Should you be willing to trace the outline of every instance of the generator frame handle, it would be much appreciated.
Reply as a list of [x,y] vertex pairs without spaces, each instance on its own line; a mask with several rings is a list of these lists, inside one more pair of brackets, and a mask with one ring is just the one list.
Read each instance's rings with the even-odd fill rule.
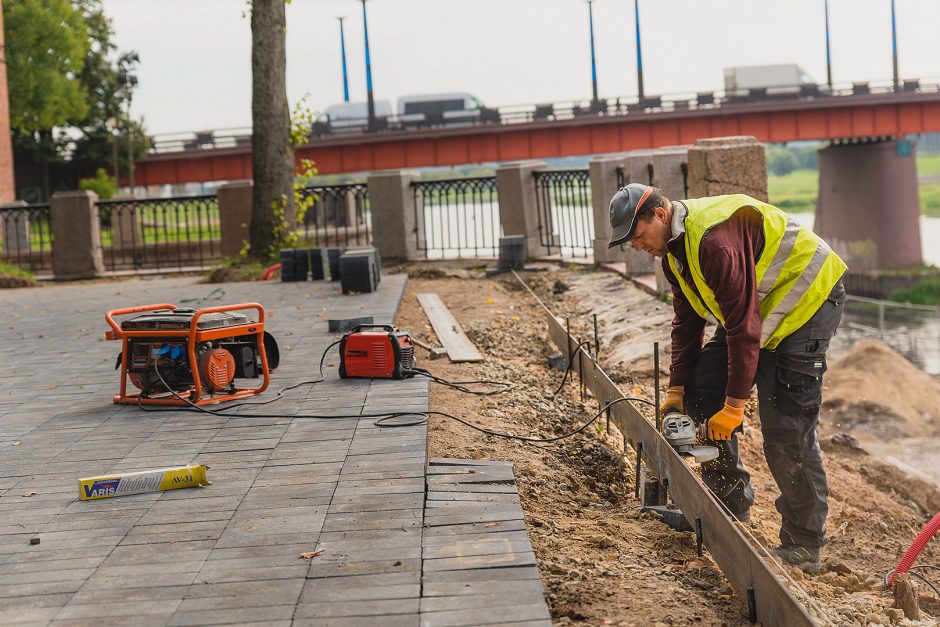
[[114,319],[114,316],[120,316],[135,313],[139,313],[164,309],[173,310],[177,309],[177,306],[169,303],[163,303],[161,304],[156,304],[111,310],[106,313],[106,321],[113,330],[111,338],[106,333],[106,339],[120,339],[126,337],[126,332],[122,330]]

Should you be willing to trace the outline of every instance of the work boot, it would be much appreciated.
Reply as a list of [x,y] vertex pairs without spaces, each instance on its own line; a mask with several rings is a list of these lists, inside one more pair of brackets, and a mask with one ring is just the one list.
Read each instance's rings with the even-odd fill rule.
[[821,566],[820,559],[820,549],[815,547],[808,547],[792,544],[783,544],[770,551],[773,555],[779,558],[789,565],[794,566],[807,573],[812,574],[817,574],[820,570]]

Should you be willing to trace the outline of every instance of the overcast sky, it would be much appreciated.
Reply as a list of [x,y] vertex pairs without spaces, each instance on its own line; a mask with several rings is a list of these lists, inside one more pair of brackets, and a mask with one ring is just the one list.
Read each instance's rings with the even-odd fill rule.
[[[391,99],[410,94],[467,91],[491,106],[590,99],[591,85],[587,3],[583,0],[369,0],[367,6],[375,99]],[[113,20],[119,50],[135,49],[140,53],[139,86],[133,101],[133,115],[143,115],[150,134],[250,127],[250,25],[245,0],[104,0],[106,12]],[[798,63],[820,84],[826,81],[823,0],[639,0],[646,95],[722,89],[724,67],[740,65]],[[356,0],[294,0],[287,8],[287,50],[288,96],[293,104],[307,94],[315,111],[343,100],[338,17],[344,14],[351,100],[366,99],[361,3]],[[892,79],[890,0],[830,0],[830,31],[834,82]],[[632,0],[595,0],[594,9],[599,91],[602,98],[637,94]],[[940,79],[940,0],[896,0],[900,76]]]

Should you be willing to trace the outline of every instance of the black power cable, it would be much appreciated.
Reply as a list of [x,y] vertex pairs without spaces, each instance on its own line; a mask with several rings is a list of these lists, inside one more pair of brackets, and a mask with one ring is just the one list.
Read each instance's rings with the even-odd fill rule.
[[571,372],[572,372],[574,357],[584,346],[590,347],[591,343],[590,341],[583,341],[578,344],[572,352],[563,377],[561,382],[552,395],[553,401],[561,391],[566,383]]
[[[480,426],[448,413],[437,411],[413,412],[390,412],[363,414],[329,415],[307,414],[292,415],[282,414],[237,414],[225,411],[207,409],[180,395],[166,383],[155,360],[153,364],[154,371],[160,381],[171,394],[189,407],[173,408],[149,409],[140,402],[142,397],[138,396],[138,406],[141,410],[151,412],[182,411],[196,411],[216,416],[237,419],[260,418],[280,418],[330,420],[358,418],[376,418],[374,425],[382,427],[404,427],[425,424],[432,415],[446,417],[487,435],[531,443],[550,443],[571,437],[585,430],[600,418],[612,406],[623,401],[634,401],[654,406],[653,402],[637,397],[622,397],[611,401],[603,407],[589,420],[577,428],[559,436],[545,437],[523,436],[499,432]],[[488,396],[507,391],[513,387],[507,382],[485,380],[452,382],[441,379],[422,369],[415,369],[414,374],[425,376],[438,383],[452,387],[462,392],[482,396]],[[284,391],[308,384],[315,384],[324,381],[322,369],[327,353],[341,341],[339,340],[329,345],[324,351],[320,360],[320,379],[302,382],[285,387],[279,390],[276,397],[260,403],[241,403],[227,408],[231,409],[239,406],[266,404],[278,399]],[[500,385],[501,389],[486,391],[472,390],[464,386],[473,384]],[[573,360],[570,360],[562,382],[562,387],[573,367]],[[409,420],[388,421],[413,417]],[[577,350],[588,342],[583,342]]]

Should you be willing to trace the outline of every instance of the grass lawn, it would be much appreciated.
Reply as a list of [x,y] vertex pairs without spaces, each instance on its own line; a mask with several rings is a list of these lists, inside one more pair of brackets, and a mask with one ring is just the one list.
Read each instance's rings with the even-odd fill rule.
[[[785,176],[769,175],[768,180],[768,189],[770,202],[788,212],[801,212],[814,213],[818,194],[818,172],[814,170],[797,170]],[[940,155],[918,156],[917,165],[921,210],[922,215],[940,217]]]
[[815,213],[818,191],[818,172],[814,170],[797,170],[785,176],[769,175],[768,180],[768,191],[770,203],[790,213]]

